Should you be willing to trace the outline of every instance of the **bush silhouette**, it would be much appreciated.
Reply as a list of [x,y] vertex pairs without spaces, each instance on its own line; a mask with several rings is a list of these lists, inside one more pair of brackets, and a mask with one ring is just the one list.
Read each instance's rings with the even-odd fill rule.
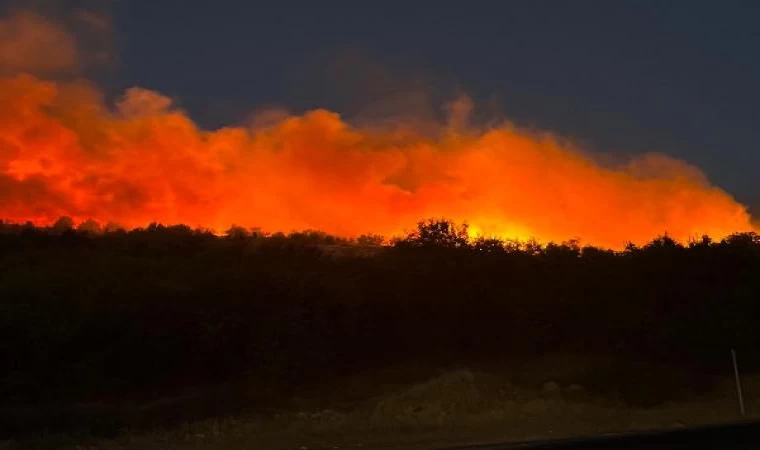
[[[658,359],[707,372],[725,370],[725,350],[752,348],[760,338],[755,318],[760,317],[760,239],[753,233],[736,234],[717,242],[705,238],[685,246],[665,236],[616,252],[570,241],[558,244],[519,243],[486,238],[469,239],[466,227],[441,218],[421,222],[407,237],[370,252],[328,252],[333,246],[378,245],[381,238],[372,236],[351,241],[314,231],[267,235],[233,227],[222,237],[184,226],[153,225],[129,231],[109,226],[101,233],[66,220],[49,229],[0,221],[0,373],[14,374],[0,381],[0,394],[13,402],[83,400],[115,393],[191,389],[248,377],[288,386],[351,371],[415,361],[444,365],[464,361],[513,361],[533,355],[560,352],[626,360]],[[745,360],[745,370],[753,370],[755,362]]]
[[418,222],[416,230],[408,234],[405,239],[398,241],[397,245],[408,247],[439,248],[469,248],[468,224],[458,225],[449,220],[443,219],[428,219],[430,220]]

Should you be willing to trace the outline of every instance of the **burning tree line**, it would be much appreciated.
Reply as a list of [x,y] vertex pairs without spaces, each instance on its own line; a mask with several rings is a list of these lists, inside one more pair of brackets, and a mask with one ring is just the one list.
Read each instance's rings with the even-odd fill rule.
[[630,245],[620,252],[581,245],[576,240],[560,244],[516,243],[468,236],[466,228],[441,219],[423,222],[404,238],[382,246],[380,237],[365,236],[360,247],[375,246],[373,252],[346,252],[337,257],[324,248],[349,241],[316,232],[264,235],[233,227],[224,237],[183,226],[152,225],[143,229],[97,231],[72,228],[68,222],[49,228],[6,224],[0,228],[0,362],[0,372],[10,374],[0,384],[1,395],[11,401],[81,399],[113,393],[216,384],[247,377],[295,386],[305,380],[413,361],[444,365],[456,362],[510,361],[555,351],[627,359],[677,357],[679,363],[711,372],[728,347],[750,348],[760,337],[756,324],[760,311],[760,237],[753,233],[736,234],[716,242],[706,237],[683,245],[665,236],[639,247]]

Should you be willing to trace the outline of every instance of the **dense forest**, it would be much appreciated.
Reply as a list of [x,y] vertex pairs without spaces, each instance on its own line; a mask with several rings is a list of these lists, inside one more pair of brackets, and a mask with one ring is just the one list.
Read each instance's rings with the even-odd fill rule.
[[683,245],[663,235],[644,246],[629,245],[621,252],[568,243],[544,245],[468,238],[466,228],[441,219],[422,222],[405,238],[387,242],[377,235],[348,240],[313,232],[268,235],[234,226],[223,237],[184,226],[154,225],[130,231],[87,223],[75,228],[69,218],[49,227],[0,223],[0,395],[5,405],[88,400],[131,393],[175,390],[226,383],[244,377],[291,387],[345,373],[419,361],[442,365],[460,362],[510,361],[535,355],[562,352],[622,358],[666,359],[702,372],[721,371],[728,348],[751,349],[760,336],[757,320],[760,315],[760,236],[750,233],[733,235],[717,242],[704,238]]

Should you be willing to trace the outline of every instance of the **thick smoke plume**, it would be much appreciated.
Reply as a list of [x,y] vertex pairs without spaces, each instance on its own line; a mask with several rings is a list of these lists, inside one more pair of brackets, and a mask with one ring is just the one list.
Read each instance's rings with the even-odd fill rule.
[[[710,184],[696,167],[661,155],[646,155],[616,166],[604,165],[556,136],[525,131],[507,123],[485,129],[468,125],[469,101],[463,100],[449,106],[450,118],[446,123],[354,127],[329,110],[313,110],[300,115],[272,115],[249,126],[232,126],[216,130],[203,130],[165,96],[142,88],[130,88],[116,104],[107,104],[98,88],[84,81],[52,81],[39,75],[39,60],[33,51],[29,62],[8,60],[15,72],[0,78],[0,219],[50,224],[63,215],[81,221],[117,222],[127,227],[143,226],[153,221],[209,227],[221,231],[234,224],[271,230],[318,229],[343,236],[367,233],[398,234],[424,217],[443,217],[470,222],[472,231],[509,238],[536,238],[543,241],[577,238],[596,245],[620,247],[628,241],[640,243],[664,233],[682,241],[705,233],[715,237],[752,229],[747,209],[722,190]],[[21,43],[29,31],[12,27],[40,26],[39,20],[17,15],[13,26],[0,21],[0,36],[18,36]],[[0,41],[0,51],[14,53],[7,47],[21,44]],[[68,57],[50,64],[68,65]],[[60,32],[44,24],[45,33]]]
[[79,65],[79,56],[74,38],[60,25],[34,13],[19,10],[6,19],[0,18],[0,73],[6,74],[22,70],[38,72],[52,72],[71,69]]

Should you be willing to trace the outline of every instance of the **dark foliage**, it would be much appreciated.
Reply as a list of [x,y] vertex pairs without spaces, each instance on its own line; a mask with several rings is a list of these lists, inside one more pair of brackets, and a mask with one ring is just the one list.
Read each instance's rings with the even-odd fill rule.
[[242,378],[277,380],[285,386],[349,371],[419,360],[440,364],[464,360],[488,361],[554,352],[568,352],[601,355],[634,355],[683,361],[711,371],[729,348],[752,348],[759,339],[760,236],[740,233],[715,243],[706,238],[684,246],[666,237],[620,252],[580,246],[578,242],[545,245],[508,243],[495,239],[468,240],[466,229],[447,221],[421,222],[415,232],[389,246],[379,246],[383,238],[367,235],[355,243],[316,232],[269,236],[235,226],[223,237],[185,227],[155,225],[128,232],[110,227],[104,232],[94,223],[78,227],[63,219],[50,229],[0,223],[0,395],[6,402],[57,401],[216,384]]

